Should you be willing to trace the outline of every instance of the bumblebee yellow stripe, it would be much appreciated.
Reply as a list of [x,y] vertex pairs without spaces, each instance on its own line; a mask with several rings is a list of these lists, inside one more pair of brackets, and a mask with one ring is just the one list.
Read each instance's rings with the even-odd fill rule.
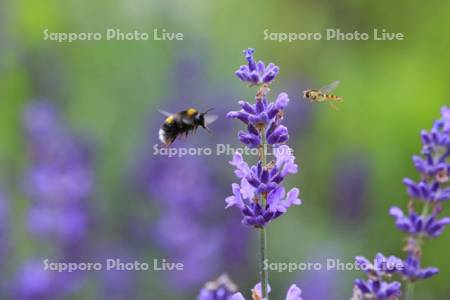
[[174,118],[171,114],[171,116],[167,117],[165,121],[165,123],[166,123],[170,124],[174,122]]
[[189,108],[187,111],[187,115],[190,117],[194,116],[198,111],[197,110],[193,108]]

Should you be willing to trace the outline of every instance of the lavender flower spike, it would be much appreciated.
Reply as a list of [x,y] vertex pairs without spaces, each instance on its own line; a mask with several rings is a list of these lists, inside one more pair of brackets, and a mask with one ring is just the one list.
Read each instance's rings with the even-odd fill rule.
[[[228,207],[235,206],[240,209],[244,217],[243,222],[244,224],[256,227],[263,227],[268,223],[286,213],[288,208],[293,205],[300,205],[302,201],[298,198],[299,192],[299,188],[292,188],[287,194],[281,183],[288,174],[293,174],[297,173],[298,167],[294,162],[294,157],[290,148],[285,144],[273,150],[276,159],[271,166],[262,166],[261,161],[255,166],[249,167],[240,153],[236,153],[230,163],[237,168],[235,173],[241,180],[240,184],[235,183],[232,185],[233,195],[225,199]],[[263,196],[268,197],[265,206],[261,200]]]
[[[300,288],[299,288],[294,284],[292,284],[289,289],[285,298],[285,300],[302,300],[301,293],[302,293]],[[252,291],[252,299],[257,300],[264,300],[267,298],[262,298],[261,288],[261,284],[259,282],[254,288]],[[232,296],[231,300],[245,300],[244,296],[240,293],[237,293]],[[270,293],[270,285],[268,288],[268,293]]]
[[[255,97],[255,103],[251,104],[245,101],[239,101],[241,111],[232,111],[227,114],[227,118],[235,118],[241,121],[247,126],[247,130],[238,132],[238,139],[248,147],[258,149],[258,159],[255,165],[249,166],[240,153],[236,153],[230,163],[236,168],[235,173],[241,182],[232,184],[233,195],[226,198],[227,207],[236,206],[241,212],[243,216],[243,223],[258,229],[259,233],[259,264],[261,288],[257,293],[254,289],[253,299],[269,299],[269,292],[268,271],[264,267],[264,262],[267,257],[267,240],[265,227],[268,223],[286,213],[288,208],[293,205],[300,205],[301,201],[298,197],[300,192],[298,188],[293,188],[287,192],[281,183],[287,175],[297,173],[298,167],[294,162],[295,158],[290,148],[285,144],[289,138],[288,129],[281,124],[284,116],[283,109],[290,103],[287,93],[281,93],[274,102],[268,102],[267,97],[269,87],[280,70],[273,63],[267,66],[260,60],[257,64],[253,57],[254,49],[248,49],[244,52],[248,65],[240,67],[236,74],[242,81],[250,83],[250,86],[259,85]],[[292,300],[300,298],[300,292],[293,286],[286,299]],[[273,150],[274,159],[268,159],[267,147]],[[236,294],[233,299],[244,299],[242,295]]]
[[355,259],[356,265],[361,269],[366,272],[369,278],[368,280],[356,279],[354,282],[354,288],[352,300],[372,299],[379,300],[385,299],[390,300],[398,299],[401,294],[401,284],[398,282],[387,282],[386,279],[390,277],[391,274],[401,272],[405,268],[402,260],[394,256],[386,257],[383,254],[379,253],[375,256],[374,263],[372,263],[364,257],[358,256]]
[[447,161],[450,156],[450,108],[444,106],[441,111],[442,118],[436,121],[429,132],[423,130],[421,134],[423,146],[422,149],[422,156],[414,156],[413,161],[416,168],[422,176],[420,181],[416,182],[408,178],[404,179],[404,183],[407,187],[408,194],[414,199],[418,199],[427,202],[442,202],[450,199],[450,187],[448,187],[450,168],[450,163]]
[[[429,132],[423,130],[421,134],[423,145],[421,155],[413,157],[413,162],[420,175],[420,180],[416,182],[408,178],[403,180],[410,198],[408,205],[408,211],[406,215],[398,206],[391,207],[389,214],[395,218],[397,228],[408,234],[407,242],[404,249],[407,253],[407,259],[399,264],[400,268],[389,271],[376,269],[380,262],[393,262],[398,263],[399,259],[394,257],[386,258],[380,254],[376,257],[375,264],[370,264],[365,258],[356,257],[358,266],[369,265],[365,270],[369,277],[367,281],[356,279],[352,300],[367,299],[398,299],[401,293],[399,282],[385,282],[385,278],[389,278],[392,273],[396,273],[402,276],[403,280],[407,283],[405,293],[405,299],[410,300],[414,299],[414,282],[431,277],[439,272],[438,268],[430,267],[422,269],[420,265],[422,252],[422,246],[424,239],[438,237],[450,222],[450,217],[438,218],[438,214],[442,211],[442,202],[450,199],[449,175],[450,171],[450,109],[444,106],[441,110],[442,118],[436,121]],[[422,206],[419,214],[416,210],[416,206]]]
[[272,82],[279,73],[279,68],[271,62],[266,67],[263,61],[254,62],[253,54],[256,49],[249,48],[243,51],[243,52],[247,61],[247,65],[243,65],[234,73],[241,81],[247,82],[251,85],[257,85]]
[[[438,219],[438,215],[442,212],[442,202],[450,199],[449,175],[450,171],[450,109],[444,106],[441,110],[441,118],[435,121],[431,130],[421,132],[422,144],[422,151],[420,156],[414,156],[413,161],[416,168],[420,175],[420,181],[416,183],[412,180],[408,178],[404,179],[404,183],[407,187],[407,191],[411,199],[408,206],[408,212],[406,215],[399,207],[392,207],[389,214],[395,218],[397,228],[402,231],[408,233],[407,243],[405,249],[407,252],[407,258],[404,263],[405,267],[401,274],[408,283],[407,293],[411,296],[413,283],[430,277],[440,272],[437,268],[429,268],[421,269],[420,264],[422,252],[422,245],[424,239],[436,238],[442,234],[445,228],[450,222],[450,217],[446,216]],[[420,203],[422,207],[419,214],[416,210],[416,207]]]
[[198,295],[197,300],[231,300],[236,292],[238,287],[230,280],[228,276],[224,274],[220,276],[217,280],[206,283],[204,287],[200,292],[199,297]]

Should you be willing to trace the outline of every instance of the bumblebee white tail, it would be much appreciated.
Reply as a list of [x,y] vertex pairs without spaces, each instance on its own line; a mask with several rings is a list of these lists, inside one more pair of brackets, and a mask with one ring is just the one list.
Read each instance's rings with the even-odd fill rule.
[[159,129],[158,135],[159,139],[162,142],[160,143],[167,144],[167,141],[165,133],[163,129]]

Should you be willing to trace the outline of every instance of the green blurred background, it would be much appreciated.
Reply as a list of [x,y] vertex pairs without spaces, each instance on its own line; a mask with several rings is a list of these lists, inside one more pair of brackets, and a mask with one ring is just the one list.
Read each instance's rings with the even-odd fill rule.
[[[404,235],[396,229],[387,209],[394,204],[405,207],[407,198],[402,177],[418,178],[410,157],[420,151],[419,130],[430,128],[442,105],[448,104],[450,71],[449,3],[445,1],[329,1],[170,1],[4,1],[0,3],[0,178],[3,191],[9,195],[10,205],[12,246],[7,273],[11,278],[22,261],[40,249],[30,238],[24,226],[28,201],[19,185],[29,160],[22,125],[22,110],[31,99],[43,97],[55,102],[74,131],[88,135],[95,145],[96,190],[91,200],[102,221],[103,231],[110,237],[121,231],[121,214],[137,214],[142,218],[154,218],[153,212],[136,208],[136,195],[128,193],[127,177],[138,154],[149,139],[156,143],[157,126],[148,129],[148,123],[157,124],[163,119],[155,113],[157,108],[176,107],[184,109],[187,103],[207,106],[209,99],[186,99],[171,99],[171,106],[165,103],[169,91],[177,89],[189,75],[174,77],[175,64],[186,56],[202,64],[202,81],[198,82],[199,89],[213,97],[218,87],[234,96],[223,102],[224,108],[237,109],[237,100],[251,98],[253,91],[234,78],[234,72],[243,62],[242,49],[256,47],[256,58],[279,65],[281,71],[272,88],[273,95],[284,90],[289,93],[291,101],[286,117],[288,124],[303,123],[289,130],[300,168],[300,174],[289,181],[289,186],[300,186],[303,205],[288,212],[287,216],[273,223],[269,230],[269,253],[273,261],[305,261],[319,253],[351,262],[355,255],[373,256],[377,251],[401,256]],[[124,32],[138,30],[151,33],[155,28],[184,33],[184,41],[78,41],[70,43],[43,41],[43,31],[46,27],[53,32],[104,32],[106,28],[118,28]],[[328,28],[338,28],[346,32],[370,32],[375,28],[404,33],[405,41],[301,41],[287,42],[265,41],[263,32],[323,32]],[[441,237],[426,244],[423,263],[442,269],[439,275],[417,286],[417,299],[448,299],[450,270],[448,255],[450,235],[445,231]],[[319,87],[337,79],[342,81],[336,93],[346,99],[338,112],[328,106],[303,103],[300,94],[302,89]],[[155,295],[159,274],[140,273],[138,299],[190,299],[196,294],[195,289],[182,295],[162,290]],[[301,274],[274,273],[270,276],[275,298],[280,297],[293,280],[303,288]],[[349,299],[353,281],[359,272],[342,272],[329,280],[339,282],[335,299]],[[354,203],[347,203],[341,185],[352,195],[352,181],[362,180],[363,196]],[[88,284],[70,297],[74,299],[95,299],[95,287]],[[255,272],[238,285],[245,291],[249,289],[257,279]],[[349,181],[339,181],[342,172],[350,168],[357,169]],[[141,248],[151,257],[152,245]],[[232,169],[224,164],[223,173],[231,175]],[[296,114],[295,106],[303,106],[303,114]],[[257,258],[250,249],[250,265]],[[201,140],[210,138],[207,134],[199,133]],[[222,139],[217,132],[219,142],[236,142]],[[223,202],[226,194],[213,201]]]

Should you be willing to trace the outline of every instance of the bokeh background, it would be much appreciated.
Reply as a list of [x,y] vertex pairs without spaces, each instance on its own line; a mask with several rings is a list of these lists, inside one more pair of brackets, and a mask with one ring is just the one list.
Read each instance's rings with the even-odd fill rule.
[[[193,138],[176,142],[178,146],[196,146],[229,143],[237,146],[236,133],[240,124],[223,119],[226,112],[237,108],[237,100],[251,98],[254,92],[234,77],[234,72],[243,62],[242,49],[256,47],[256,58],[279,65],[282,71],[272,87],[272,97],[284,90],[292,98],[285,117],[301,172],[287,184],[300,187],[303,204],[272,224],[269,230],[269,254],[272,261],[323,261],[327,258],[337,258],[350,263],[355,255],[373,256],[377,251],[402,256],[403,237],[387,213],[391,205],[405,206],[407,200],[402,177],[417,177],[410,158],[420,150],[419,130],[430,127],[441,106],[449,103],[449,7],[446,1],[413,2],[314,1],[163,1],[72,1],[1,0],[0,5],[0,229],[1,299],[193,299],[205,282],[227,272],[243,291],[248,291],[257,280],[255,233],[242,226],[235,210],[224,211],[224,198],[229,195],[233,174],[227,156],[170,158],[152,155],[162,117],[156,109],[175,111],[192,106],[205,110],[213,106],[221,118],[213,125],[214,135],[201,131]],[[271,273],[274,300],[279,299],[293,281],[304,290],[305,299],[349,299],[357,272],[317,272]],[[185,272],[86,272],[67,274],[49,274],[42,271],[42,258],[58,261],[96,261],[107,257],[149,262],[156,258],[185,263]],[[151,33],[155,29],[184,33],[184,41],[93,41],[62,43],[42,40],[45,28],[52,32],[104,32],[106,28],[117,28],[124,32],[138,30]],[[265,28],[272,32],[323,32],[328,28],[339,28],[343,31],[371,32],[375,28],[405,33],[405,41],[303,41],[289,42],[263,41]],[[426,244],[423,264],[440,267],[441,274],[417,286],[417,299],[450,299],[448,247],[450,236],[447,231],[441,237]],[[300,94],[303,89],[322,86],[336,79],[343,81],[337,92],[346,98],[338,113],[326,105],[313,105],[302,100]]]

